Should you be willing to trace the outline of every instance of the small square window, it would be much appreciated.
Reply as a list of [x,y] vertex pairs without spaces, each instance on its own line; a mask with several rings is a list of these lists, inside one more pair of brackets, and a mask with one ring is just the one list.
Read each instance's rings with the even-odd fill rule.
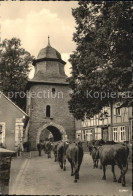
[[52,94],[55,94],[55,88],[52,88]]
[[46,117],[50,118],[50,105],[47,105],[46,108]]

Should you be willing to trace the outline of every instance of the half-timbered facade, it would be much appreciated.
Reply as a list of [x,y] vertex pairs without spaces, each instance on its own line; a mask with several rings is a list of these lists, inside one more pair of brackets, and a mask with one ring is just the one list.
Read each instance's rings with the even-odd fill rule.
[[95,115],[94,117],[89,119],[85,118],[85,120],[81,122],[80,130],[79,128],[76,133],[76,137],[82,140],[86,140],[89,141],[93,139],[103,139],[106,141],[111,140],[109,141],[113,140],[117,142],[129,141],[132,140],[133,118],[133,112],[132,105],[126,105],[119,103],[117,103],[113,105],[113,109],[111,113],[111,107],[104,107],[99,114]]

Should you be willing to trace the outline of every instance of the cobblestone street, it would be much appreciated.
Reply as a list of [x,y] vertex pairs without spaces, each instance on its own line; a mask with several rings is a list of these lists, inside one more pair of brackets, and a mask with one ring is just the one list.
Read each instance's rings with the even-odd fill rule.
[[[25,195],[40,195],[53,194],[64,195],[68,194],[89,195],[99,195],[112,196],[114,195],[131,196],[132,193],[131,188],[131,181],[132,177],[131,168],[131,162],[129,163],[129,167],[128,171],[126,175],[126,187],[122,187],[121,184],[113,182],[112,174],[110,166],[107,167],[107,180],[105,181],[101,180],[102,176],[102,171],[99,169],[93,169],[92,159],[88,153],[84,154],[84,157],[80,172],[80,178],[78,183],[74,183],[74,177],[70,177],[70,166],[67,161],[67,165],[66,171],[62,171],[59,167],[58,163],[54,163],[54,158],[48,159],[46,155],[42,154],[39,158],[37,152],[32,152],[32,159],[24,159],[20,158],[12,160],[11,172],[10,187],[10,194]],[[116,175],[118,179],[120,171],[116,165]]]

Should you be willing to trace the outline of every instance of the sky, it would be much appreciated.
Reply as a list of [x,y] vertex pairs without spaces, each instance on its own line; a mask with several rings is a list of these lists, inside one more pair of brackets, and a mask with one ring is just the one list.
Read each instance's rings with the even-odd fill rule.
[[[23,47],[29,52],[36,58],[40,50],[41,49],[46,47],[48,42],[48,34],[50,37],[50,42],[51,46],[60,52],[63,60],[66,61],[65,70],[66,75],[70,76],[71,68],[70,70],[71,65],[68,61],[70,55],[76,49],[76,44],[72,40],[73,34],[75,31],[76,24],[73,16],[72,15],[72,8],[76,8],[78,5],[78,1],[2,1],[0,6],[1,26],[1,40],[7,39],[11,39],[12,37],[16,37],[20,39]],[[34,69],[33,67],[29,75],[29,78],[32,78],[34,74]]]

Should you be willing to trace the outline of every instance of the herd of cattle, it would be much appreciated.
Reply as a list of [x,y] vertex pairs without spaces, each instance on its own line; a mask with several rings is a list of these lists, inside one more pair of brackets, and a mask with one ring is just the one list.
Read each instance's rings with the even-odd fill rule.
[[[118,181],[116,179],[114,167],[116,165],[120,168],[121,172],[120,176],[118,180],[119,183],[122,183],[122,186],[126,186],[125,175],[128,169],[128,168],[129,146],[125,143],[117,143],[113,141],[109,141],[105,142],[101,139],[102,140],[92,140],[89,142],[87,144],[89,152],[92,157],[93,161],[93,166],[94,168],[98,168],[98,164],[100,161],[100,169],[103,169],[103,175],[102,179],[105,180],[106,178],[106,168],[107,164],[112,166],[113,180],[114,182]],[[79,172],[80,168],[83,158],[83,151],[82,142],[80,141],[74,142],[64,141],[60,141],[54,142],[46,141],[42,142],[42,141],[37,145],[38,153],[39,151],[39,156],[41,156],[41,151],[44,150],[45,154],[47,154],[48,158],[51,158],[51,153],[53,150],[55,161],[55,162],[58,161],[61,169],[66,170],[66,160],[68,160],[71,166],[71,176],[75,175],[75,178],[74,183],[75,181],[76,183],[79,178]]]

